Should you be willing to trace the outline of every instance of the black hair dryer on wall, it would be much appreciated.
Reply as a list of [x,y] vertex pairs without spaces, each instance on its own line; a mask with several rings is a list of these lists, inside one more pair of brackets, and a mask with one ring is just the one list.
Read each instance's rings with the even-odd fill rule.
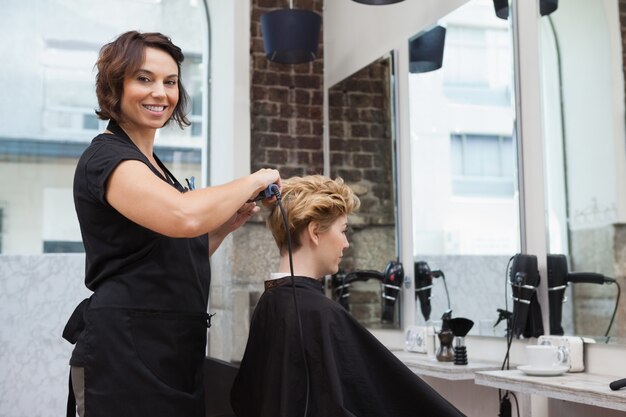
[[346,310],[350,310],[349,303],[349,299],[350,293],[349,288],[351,283],[355,281],[366,281],[370,279],[375,279],[381,282],[382,289],[381,293],[382,305],[382,313],[381,320],[384,322],[393,322],[394,318],[395,305],[404,280],[404,272],[403,265],[397,261],[390,261],[386,266],[383,272],[372,270],[357,270],[346,273],[341,271],[331,277],[332,284],[337,300]]
[[425,321],[429,321],[432,308],[430,301],[432,287],[433,285],[432,281],[433,279],[432,273],[427,263],[423,261],[414,262],[414,272],[417,298],[419,299],[421,311]]
[[566,255],[561,255],[547,254],[548,286],[550,329],[550,335],[563,335],[564,331],[562,327],[562,304],[566,301],[565,292],[568,285],[567,281],[568,269]]
[[[562,306],[566,299],[564,294],[566,289],[570,283],[585,283],[598,284],[615,283],[616,280],[598,273],[580,272],[568,272],[568,265],[566,256],[561,254],[547,254],[548,280],[548,288],[550,319],[550,334],[555,335],[563,335],[564,331],[562,327]],[[607,336],[610,329],[610,324],[606,334]]]
[[509,273],[509,282],[511,286],[513,300],[512,327],[513,335],[518,339],[522,334],[525,338],[538,337],[543,334],[543,326],[541,310],[537,295],[537,291],[540,281],[537,259],[536,255],[517,254],[512,257]]
[[[431,270],[427,262],[423,261],[418,261],[414,263],[415,288],[416,296],[419,300],[421,312],[426,322],[429,321],[432,309],[431,302],[431,294],[433,286],[433,278],[442,278],[445,286],[445,276],[441,270]],[[448,310],[451,309],[449,296],[446,285],[446,294],[448,301]]]
[[387,264],[383,273],[382,286],[382,321],[387,322],[393,322],[394,318],[395,305],[404,280],[404,272],[403,265],[399,262],[395,261],[391,261]]

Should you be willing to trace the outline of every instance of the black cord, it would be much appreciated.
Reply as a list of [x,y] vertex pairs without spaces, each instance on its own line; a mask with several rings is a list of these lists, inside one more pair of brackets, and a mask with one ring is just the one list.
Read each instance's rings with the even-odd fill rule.
[[[507,333],[506,331],[507,343],[506,353],[500,370],[510,370],[510,350],[513,338],[516,314],[516,310],[514,305],[515,301],[513,303],[513,312],[510,321],[507,317]],[[508,286],[510,283],[510,265],[515,256],[512,256],[507,263],[505,275],[505,311],[508,311]],[[509,393],[514,398],[516,406],[517,417],[521,416],[520,415],[518,399],[513,392],[506,390],[503,397],[500,389],[498,390],[501,409],[504,400],[508,400]],[[519,298],[521,290],[521,282],[516,284],[520,287],[518,290],[518,298]],[[510,408],[510,403],[508,407]]]
[[447,299],[448,309],[449,310],[451,310],[451,305],[449,293],[445,277],[445,275],[442,270],[441,272],[440,270],[441,276],[443,281]]
[[[346,288],[348,284],[347,283],[348,273],[344,273],[340,272],[337,275],[337,277],[341,276],[340,289],[337,300],[344,308],[349,308],[349,305],[344,305],[343,299],[345,294]],[[348,304],[347,300],[345,304]]]
[[308,409],[310,389],[310,376],[305,348],[301,317],[297,299],[294,275],[291,240],[288,222],[282,203],[280,192],[277,188],[274,192],[283,220],[286,232],[291,279],[291,284],[298,325],[301,349],[303,358],[306,380],[306,393],[304,411],[304,417],[306,417],[308,413]]
[[[510,322],[507,321],[507,330],[506,334],[507,340],[507,347],[505,357],[501,366],[501,370],[507,369],[508,370],[510,366],[509,363],[510,353],[510,349],[512,344],[513,334],[513,328],[515,324],[515,314],[516,310],[513,305],[513,313]],[[508,262],[506,267],[505,278],[505,311],[508,311],[508,293],[507,291],[509,283],[509,275],[510,265],[514,257],[511,257]]]
[[607,329],[605,335],[606,339],[605,343],[609,343],[609,336],[608,336],[614,321],[618,307],[621,293],[621,288],[618,282],[617,281],[613,281],[617,287],[618,290],[613,313],[611,318]]
[[519,404],[518,400],[515,394],[514,393],[509,391],[509,392],[514,399],[515,400],[516,408],[517,417],[520,417],[520,413]]

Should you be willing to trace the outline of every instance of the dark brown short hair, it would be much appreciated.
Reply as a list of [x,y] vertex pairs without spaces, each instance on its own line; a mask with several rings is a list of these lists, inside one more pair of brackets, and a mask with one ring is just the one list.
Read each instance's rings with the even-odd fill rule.
[[179,99],[171,118],[164,124],[167,125],[173,119],[182,128],[191,124],[186,115],[189,97],[180,79],[181,64],[184,60],[184,56],[180,48],[172,43],[168,37],[160,33],[140,33],[136,31],[129,31],[122,34],[115,40],[103,46],[100,51],[96,66],[98,72],[96,76],[96,91],[99,107],[95,114],[102,120],[112,119],[116,121],[122,120],[121,103],[123,92],[124,79],[138,70],[144,61],[146,48],[153,48],[161,50],[169,54],[177,64],[179,79],[178,85],[179,91]]

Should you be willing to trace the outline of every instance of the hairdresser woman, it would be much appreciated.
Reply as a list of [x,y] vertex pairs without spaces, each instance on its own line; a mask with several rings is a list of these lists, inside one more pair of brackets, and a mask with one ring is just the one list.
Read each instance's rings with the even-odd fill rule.
[[99,105],[98,118],[110,121],[105,131],[95,137],[78,162],[74,182],[74,199],[86,253],[86,286],[95,293],[78,307],[65,328],[64,337],[76,344],[70,362],[71,388],[67,415],[75,415],[74,398],[80,417],[204,417],[202,373],[208,323],[207,307],[210,281],[209,257],[228,234],[246,222],[258,209],[255,204],[246,202],[272,183],[280,184],[279,172],[266,168],[223,185],[196,190],[186,190],[153,153],[156,130],[174,121],[181,127],[190,125],[185,115],[188,97],[179,77],[184,54],[166,36],[156,33],[127,32],[102,48],[97,62],[96,91]]

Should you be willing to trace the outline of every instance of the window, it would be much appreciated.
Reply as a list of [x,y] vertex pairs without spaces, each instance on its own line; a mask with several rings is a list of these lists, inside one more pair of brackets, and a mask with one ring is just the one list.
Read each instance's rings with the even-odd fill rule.
[[411,144],[413,252],[417,260],[425,260],[427,256],[445,263],[451,268],[458,259],[488,257],[498,264],[492,271],[504,271],[507,260],[506,256],[518,252],[520,244],[516,162],[517,155],[512,134],[515,121],[513,101],[508,99],[508,93],[513,91],[512,45],[507,23],[497,18],[488,2],[473,0],[453,12],[439,22],[447,27],[443,66],[439,70],[420,74],[409,74],[409,101]]
[[4,215],[4,211],[1,207],[0,210],[0,254],[2,253],[2,249],[3,233],[3,225]]
[[510,105],[512,95],[510,86],[512,78],[512,64],[509,34],[506,28],[479,27],[456,25],[452,24],[448,26],[444,60],[446,68],[444,76],[444,90],[447,97],[456,102],[478,104],[501,107]]
[[46,41],[46,45],[42,55],[44,108],[42,112],[44,135],[50,137],[62,135],[68,138],[79,138],[83,141],[87,140],[90,135],[94,135],[104,127],[104,122],[100,123],[94,112],[94,105],[97,101],[94,89],[94,81],[95,73],[92,69],[96,61],[100,45],[72,40],[57,40],[51,39]]
[[468,135],[452,134],[451,140],[452,178],[453,183],[452,188],[453,194],[458,196],[503,197],[509,198],[513,197],[515,189],[514,182],[515,163],[514,158],[513,142],[511,136],[481,135]]
[[[206,15],[203,2],[170,0],[95,0],[84,2],[69,0],[37,1],[37,8],[29,2],[11,2],[2,12],[12,17],[9,22],[37,22],[37,24],[8,24],[0,27],[0,52],[5,64],[0,67],[0,74],[6,82],[3,95],[12,99],[0,101],[0,115],[11,115],[0,122],[0,193],[3,215],[0,235],[2,252],[8,254],[35,254],[45,252],[73,252],[82,250],[82,240],[73,205],[72,186],[75,166],[79,157],[95,135],[104,130],[107,123],[96,118],[94,111],[98,107],[95,92],[95,64],[100,48],[127,30],[138,28],[143,32],[157,31],[165,34],[184,50],[182,80],[191,98],[190,119],[193,125],[181,131],[175,123],[159,131],[154,151],[179,179],[192,176],[202,179],[201,164],[203,149],[209,148],[201,134],[203,107],[208,100],[208,69],[203,65],[207,35]],[[122,7],[125,12],[107,20],[101,18]]]

